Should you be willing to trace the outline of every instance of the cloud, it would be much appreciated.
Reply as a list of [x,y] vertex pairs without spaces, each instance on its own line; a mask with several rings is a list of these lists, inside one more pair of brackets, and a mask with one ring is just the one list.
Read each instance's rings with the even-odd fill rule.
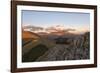
[[76,29],[68,28],[66,29],[63,30],[67,32],[72,31],[76,31]]
[[58,25],[54,26],[47,27],[43,27],[37,26],[29,25],[27,26],[23,26],[23,29],[26,31],[39,32],[43,32],[50,33],[54,32],[61,33],[83,33],[89,31],[89,28],[87,27],[66,27]]
[[23,26],[24,29],[30,29],[31,31],[42,30],[45,28],[34,26],[30,25],[28,26]]

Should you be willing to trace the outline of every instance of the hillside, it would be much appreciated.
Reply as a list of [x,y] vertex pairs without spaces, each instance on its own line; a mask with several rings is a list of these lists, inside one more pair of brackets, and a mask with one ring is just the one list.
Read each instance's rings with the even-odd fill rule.
[[[90,57],[89,52],[90,48],[89,50],[90,46],[90,38],[89,40],[90,35],[89,32],[84,33],[86,34],[78,35],[73,35],[72,37],[70,33],[70,36],[66,35],[63,36],[58,39],[54,40],[56,39],[54,37],[56,36],[51,37],[53,36],[49,37],[43,37],[43,35],[39,37],[39,36],[34,34],[30,35],[33,36],[38,37],[38,40],[37,38],[33,38],[33,37],[30,39],[29,37],[28,40],[22,40],[27,43],[25,44],[23,44],[23,57],[22,55],[23,62],[27,62],[40,61],[55,61],[59,60],[57,61],[62,60],[76,60],[85,59],[89,59]],[[57,41],[61,43],[56,43],[56,41]],[[63,41],[66,42],[64,43],[60,42]],[[60,41],[57,40],[61,39],[60,40]],[[66,43],[67,41],[69,43]],[[65,40],[62,39],[64,38]],[[57,36],[56,38],[58,38]],[[25,37],[24,39],[26,39]],[[38,41],[35,41],[36,40]]]
[[22,38],[25,39],[29,38],[38,39],[40,36],[38,34],[28,31],[22,31]]

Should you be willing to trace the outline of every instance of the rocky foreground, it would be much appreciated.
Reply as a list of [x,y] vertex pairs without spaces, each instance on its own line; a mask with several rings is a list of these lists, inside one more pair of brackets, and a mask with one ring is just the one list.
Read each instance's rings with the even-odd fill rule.
[[89,52],[89,33],[87,33],[81,37],[78,37],[77,39],[77,37],[70,41],[71,43],[68,45],[62,44],[58,44],[54,47],[51,49],[50,49],[46,52],[45,53],[45,54],[39,57],[36,61],[50,61],[65,60],[76,60],[85,59],[89,59],[89,55],[90,57]]

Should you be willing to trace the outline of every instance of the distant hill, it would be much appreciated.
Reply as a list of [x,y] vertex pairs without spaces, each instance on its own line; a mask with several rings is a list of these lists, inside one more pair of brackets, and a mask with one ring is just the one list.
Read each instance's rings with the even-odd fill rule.
[[41,37],[39,35],[29,31],[22,31],[22,37],[23,39],[30,38],[36,38],[34,39]]

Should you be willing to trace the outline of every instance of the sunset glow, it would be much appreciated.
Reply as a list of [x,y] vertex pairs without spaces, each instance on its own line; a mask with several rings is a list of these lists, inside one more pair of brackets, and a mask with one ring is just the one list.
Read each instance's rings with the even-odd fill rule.
[[29,31],[37,33],[44,33],[48,34],[55,33],[59,35],[61,35],[65,33],[69,33],[67,32],[75,34],[80,34],[90,31],[90,26],[89,28],[90,22],[90,14],[86,13],[77,13],[73,12],[75,13],[70,12],[72,13],[66,12],[54,12],[38,11],[33,11],[29,10],[27,11],[23,10],[22,13],[22,27],[23,27],[25,31]]
[[[58,25],[54,26],[46,28],[40,27],[43,28],[43,29],[32,30],[32,28],[26,28],[28,27],[26,26],[23,27],[24,31],[28,31],[36,33],[41,33],[52,34],[50,33],[54,34],[63,35],[65,33],[69,32],[75,34],[81,34],[89,31],[89,27],[67,27],[67,28],[63,26]],[[33,28],[34,29],[36,27]]]

